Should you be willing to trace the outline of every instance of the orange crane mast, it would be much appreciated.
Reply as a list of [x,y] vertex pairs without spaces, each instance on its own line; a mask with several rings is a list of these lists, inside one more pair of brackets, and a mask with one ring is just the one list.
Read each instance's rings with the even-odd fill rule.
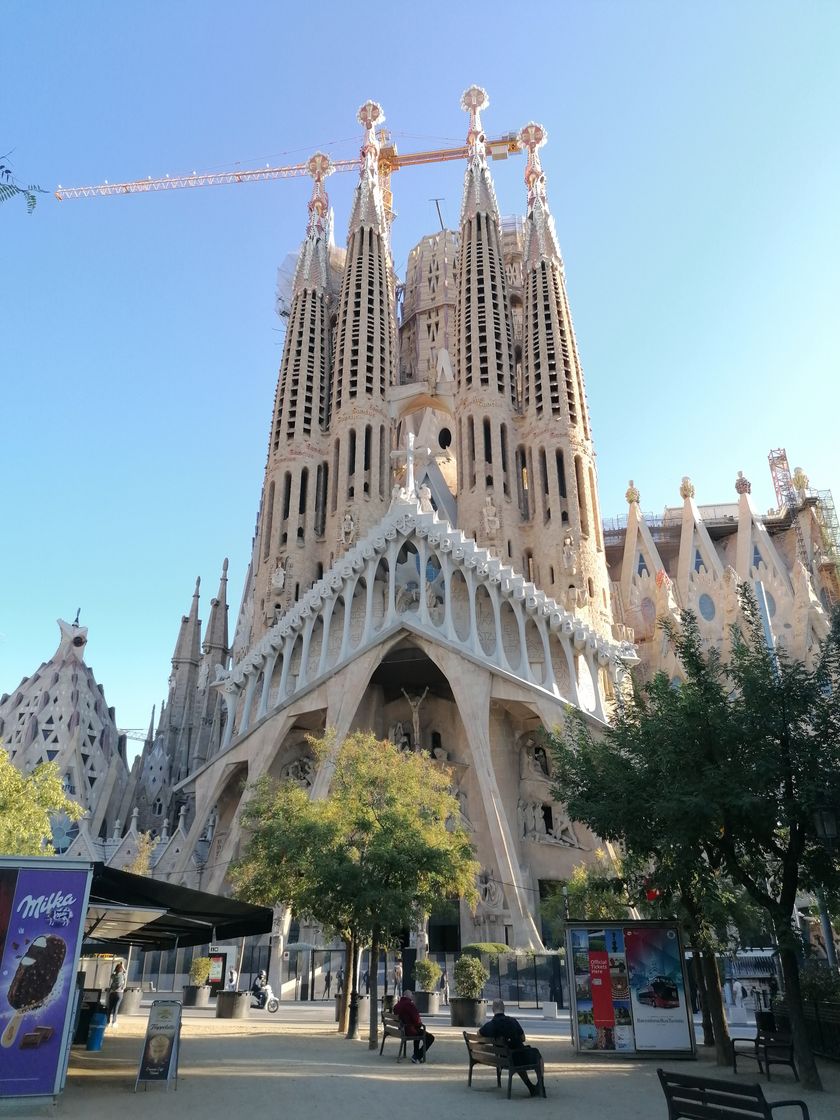
[[[123,182],[66,188],[59,186],[54,195],[59,201],[89,197],[131,194],[298,177],[309,174],[309,163],[305,162],[291,165],[247,170],[240,169],[227,171],[142,179]],[[385,207],[389,217],[393,216],[390,180],[393,173],[405,167],[464,159],[468,156],[466,146],[437,149],[400,154],[388,131],[383,129],[378,135],[381,146],[379,156],[379,173]],[[522,146],[517,134],[509,133],[497,139],[485,141],[488,154],[493,160],[506,159],[508,155],[521,152]],[[359,167],[359,158],[331,161],[330,170],[337,172],[351,171]]]

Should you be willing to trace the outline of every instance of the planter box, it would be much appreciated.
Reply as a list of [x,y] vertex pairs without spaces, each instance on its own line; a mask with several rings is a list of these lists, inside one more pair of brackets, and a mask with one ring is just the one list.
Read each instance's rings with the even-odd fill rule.
[[420,1014],[423,1015],[435,1015],[439,1014],[440,1006],[440,993],[436,991],[432,992],[418,991],[415,994],[415,1003]]
[[251,992],[234,992],[220,991],[217,996],[216,1013],[217,1018],[243,1019],[249,1017],[251,998]]
[[139,1014],[142,996],[142,989],[138,987],[133,987],[125,989],[119,1012],[120,1015],[127,1015]]
[[209,1008],[211,989],[209,985],[196,986],[194,985],[185,985],[183,989],[182,1001],[183,1007]]
[[544,1019],[556,1020],[558,1007],[557,1003],[553,1001],[544,1001],[542,1005]]
[[463,997],[451,996],[449,1004],[451,1020],[451,1025],[455,1027],[468,1028],[477,1028],[483,1025],[486,1019],[487,1007],[486,1001],[481,999],[468,999]]

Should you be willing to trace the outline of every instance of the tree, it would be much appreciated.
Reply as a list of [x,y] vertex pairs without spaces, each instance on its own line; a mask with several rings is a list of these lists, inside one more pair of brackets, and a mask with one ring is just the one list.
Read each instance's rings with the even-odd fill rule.
[[350,977],[344,991],[357,992],[357,946],[371,944],[371,989],[370,1046],[376,1047],[378,990],[377,967],[380,948],[407,926],[418,924],[440,899],[455,895],[474,900],[477,871],[468,834],[458,825],[459,807],[450,791],[451,777],[448,770],[421,754],[408,754],[368,733],[358,732],[336,745],[331,737],[312,744],[322,764],[333,768],[330,794],[315,802],[299,787],[263,779],[256,784],[240,819],[251,835],[241,859],[230,873],[238,895],[267,905],[284,904],[300,915],[309,915],[345,940]]
[[43,194],[48,193],[39,186],[32,184],[24,186],[19,183],[13,174],[11,167],[6,161],[10,152],[0,158],[0,203],[6,202],[15,197],[21,196],[25,199],[28,213],[30,214],[34,211],[37,201],[37,194]]
[[603,849],[597,849],[593,864],[579,863],[573,870],[568,880],[562,884],[553,884],[541,904],[541,914],[545,922],[554,929],[562,932],[567,917],[575,919],[579,918],[610,921],[627,919],[630,904],[621,875],[621,864],[614,865]]
[[138,835],[135,856],[125,867],[125,871],[135,875],[148,876],[151,872],[151,859],[156,847],[159,842],[159,838],[153,836],[150,831],[141,831]]
[[84,815],[84,808],[65,794],[57,766],[53,761],[39,765],[27,776],[14,767],[6,750],[0,746],[0,855],[33,855],[54,854],[51,838],[50,819],[55,814],[64,813],[72,820],[77,820]]
[[838,887],[838,869],[814,836],[814,813],[826,804],[840,805],[840,614],[835,613],[830,634],[808,667],[780,650],[768,650],[754,597],[745,587],[741,595],[741,623],[732,628],[729,658],[704,645],[695,616],[684,611],[679,628],[667,623],[663,628],[682,665],[684,680],[678,689],[661,673],[645,688],[624,699],[612,726],[597,738],[582,718],[572,716],[565,730],[552,736],[558,775],[556,794],[568,802],[570,812],[600,835],[620,843],[641,874],[648,875],[666,899],[677,899],[704,954],[707,991],[719,1012],[714,1033],[725,1032],[714,958],[715,933],[739,889],[767,914],[779,949],[794,1042],[805,1086],[821,1087],[805,1028],[798,979],[798,941],[793,926],[796,892],[823,885],[832,894]]

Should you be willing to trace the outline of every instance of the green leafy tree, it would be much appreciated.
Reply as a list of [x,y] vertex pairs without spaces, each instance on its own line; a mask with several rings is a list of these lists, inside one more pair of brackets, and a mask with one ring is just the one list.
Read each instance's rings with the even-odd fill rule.
[[830,634],[809,667],[767,646],[754,598],[745,588],[741,597],[743,624],[732,628],[732,650],[727,660],[704,644],[694,615],[684,612],[680,628],[667,624],[664,630],[682,665],[684,680],[678,689],[662,674],[625,701],[612,726],[597,738],[582,719],[572,717],[565,731],[553,735],[558,777],[556,793],[569,803],[570,812],[604,838],[619,842],[638,870],[648,874],[665,899],[676,898],[693,924],[691,935],[709,957],[707,984],[719,988],[716,968],[712,970],[715,930],[732,902],[732,884],[767,914],[779,949],[794,1042],[805,1086],[821,1087],[802,1014],[794,908],[797,891],[823,886],[833,895],[840,872],[814,834],[813,814],[827,802],[840,805],[840,615],[835,614]]
[[[310,916],[344,939],[351,973],[345,991],[358,991],[357,948],[369,943],[372,960],[404,927],[418,924],[440,899],[456,895],[474,901],[477,868],[468,834],[454,823],[459,819],[457,802],[450,793],[451,775],[421,754],[408,754],[368,733],[357,732],[338,745],[329,737],[313,745],[323,765],[332,769],[330,795],[314,802],[300,787],[260,780],[240,819],[251,835],[242,857],[230,872],[238,894],[255,902],[289,905],[297,914]],[[377,969],[371,968],[370,1046],[377,1046]]]
[[32,855],[55,854],[51,841],[51,816],[63,813],[71,820],[79,820],[84,814],[84,808],[65,794],[57,765],[51,762],[39,765],[28,775],[22,773],[12,763],[6,750],[0,746],[0,855]]
[[26,201],[27,212],[31,214],[34,210],[37,202],[37,195],[48,193],[39,186],[32,184],[24,186],[15,178],[10,165],[6,162],[9,154],[0,158],[0,204],[16,197],[21,197]]
[[151,862],[153,854],[159,842],[159,838],[153,836],[150,831],[145,831],[138,834],[135,856],[125,867],[125,871],[136,875],[147,876],[151,874]]
[[614,863],[603,849],[597,849],[593,863],[581,863],[576,866],[565,883],[553,883],[541,903],[540,910],[545,925],[555,931],[558,938],[562,938],[565,926],[567,906],[569,918],[615,921],[627,920],[630,904],[622,876],[622,866],[620,862]]

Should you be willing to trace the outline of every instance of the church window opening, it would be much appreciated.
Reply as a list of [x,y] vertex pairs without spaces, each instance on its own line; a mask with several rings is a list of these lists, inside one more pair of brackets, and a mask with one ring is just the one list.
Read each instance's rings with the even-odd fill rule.
[[163,812],[163,804],[162,800],[159,796],[155,801],[153,805],[153,814],[156,816],[161,816]]
[[333,478],[331,504],[331,510],[334,514],[337,508],[338,488],[338,481],[340,458],[340,441],[336,439],[333,445]]
[[704,593],[699,597],[698,606],[701,616],[707,621],[711,621],[714,619],[716,612],[715,602],[709,594]]
[[516,469],[518,502],[522,519],[527,521],[530,517],[528,469],[526,463],[525,447],[521,445],[516,449]]
[[763,560],[761,553],[757,545],[754,545],[753,552],[752,566],[756,569],[762,564]]
[[452,434],[449,428],[443,427],[438,434],[438,441],[440,448],[444,450],[448,448],[452,442]]
[[265,517],[265,524],[263,534],[263,561],[268,559],[270,552],[273,512],[275,489],[275,484],[273,480],[269,485],[266,502]]
[[550,564],[549,569],[549,575],[550,583],[553,585],[555,581],[555,575],[554,566]]
[[536,569],[532,551],[527,549],[523,555],[523,569],[527,580],[531,582],[536,582]]
[[556,452],[556,468],[560,498],[567,498],[566,480],[565,473],[564,458],[562,450],[558,449]]
[[365,495],[370,495],[370,472],[371,456],[372,434],[372,425],[365,425],[364,434],[363,465],[364,474],[363,491]]
[[308,468],[303,468],[300,479],[300,487],[298,509],[300,515],[304,516],[306,512],[308,483],[309,473]]
[[649,571],[643,554],[640,552],[638,556],[637,569],[637,573],[639,576],[643,575],[649,575]]
[[325,531],[328,478],[328,463],[324,461],[317,466],[316,475],[315,516],[314,528],[316,536],[323,536]]
[[702,556],[699,549],[695,549],[694,568],[695,574],[705,570],[705,567]]
[[542,804],[541,811],[544,825],[544,829],[547,835],[551,836],[553,833],[554,826],[552,805],[548,804]]
[[291,501],[291,493],[292,477],[290,472],[284,473],[283,492],[283,505],[282,520],[286,521],[289,517]]
[[590,600],[594,599],[595,595],[594,583],[592,578],[590,576],[587,581],[588,592]]
[[586,500],[586,496],[583,465],[581,457],[577,455],[574,460],[577,491],[581,530],[581,535],[585,537],[589,537],[589,514]]
[[475,463],[475,435],[473,418],[469,416],[467,424],[467,433],[468,447],[467,458],[470,488],[474,489],[476,480]]

